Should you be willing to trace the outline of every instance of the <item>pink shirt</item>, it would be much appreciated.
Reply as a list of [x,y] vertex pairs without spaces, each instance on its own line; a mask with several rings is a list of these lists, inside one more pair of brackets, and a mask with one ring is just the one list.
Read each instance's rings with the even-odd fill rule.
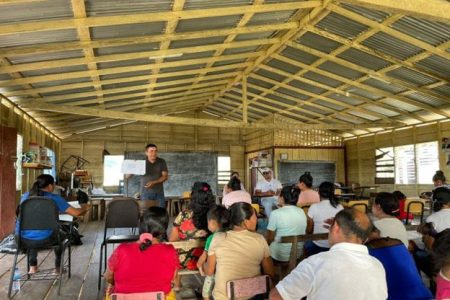
[[301,191],[297,204],[299,206],[309,205],[311,204],[320,202],[320,198],[319,193],[311,189],[307,189],[309,190]]
[[251,197],[249,193],[245,191],[239,190],[237,191],[233,191],[223,196],[222,203],[227,209],[234,203],[243,202],[251,204]]
[[437,290],[436,291],[436,298],[437,300],[446,299],[450,299],[450,279],[443,276],[443,275],[441,271],[436,277]]
[[144,251],[140,251],[138,243],[125,243],[118,246],[109,259],[108,264],[109,269],[114,273],[114,292],[119,293],[138,293],[145,292],[162,291],[167,294],[171,291],[171,282],[174,277],[175,270],[180,268],[179,258],[176,250],[172,245],[164,244],[158,244],[152,245]]

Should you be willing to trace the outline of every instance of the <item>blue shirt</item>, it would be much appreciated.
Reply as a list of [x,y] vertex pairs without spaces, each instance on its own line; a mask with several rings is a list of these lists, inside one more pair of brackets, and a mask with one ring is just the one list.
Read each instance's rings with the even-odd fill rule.
[[[52,230],[23,230],[21,233],[21,237],[30,240],[42,240],[48,238],[52,234]],[[64,213],[70,206],[64,198],[55,194],[43,191],[43,196],[48,198],[54,201],[57,206],[60,213]],[[21,204],[29,198],[29,192],[27,192],[21,196]],[[15,231],[18,235],[19,227],[19,220],[16,223],[16,229]]]
[[388,292],[388,300],[424,300],[433,299],[431,292],[427,289],[422,280],[411,256],[404,244],[399,244],[397,245],[374,249],[369,248],[369,254],[377,258],[382,263],[386,273]]

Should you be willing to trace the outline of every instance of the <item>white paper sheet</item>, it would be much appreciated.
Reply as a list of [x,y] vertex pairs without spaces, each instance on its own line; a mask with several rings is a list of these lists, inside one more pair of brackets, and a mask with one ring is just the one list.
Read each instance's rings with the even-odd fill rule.
[[73,220],[73,216],[72,216],[68,214],[60,214],[59,217],[59,221],[72,222]]
[[67,203],[69,204],[69,205],[75,208],[81,208],[81,207],[78,201],[71,201]]
[[124,160],[122,165],[122,169],[121,170],[123,174],[144,175],[145,173],[145,160]]

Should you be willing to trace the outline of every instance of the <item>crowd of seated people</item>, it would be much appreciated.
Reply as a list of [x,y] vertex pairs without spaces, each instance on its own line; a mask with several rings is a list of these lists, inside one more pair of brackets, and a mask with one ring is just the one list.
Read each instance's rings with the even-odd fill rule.
[[[305,257],[291,273],[274,285],[270,294],[271,299],[361,299],[433,299],[433,292],[439,300],[449,296],[450,272],[449,244],[450,190],[443,185],[432,192],[433,212],[427,219],[429,230],[425,231],[425,226],[418,227],[424,237],[427,259],[421,262],[430,270],[429,275],[438,286],[429,290],[422,280],[416,251],[411,255],[408,248],[408,236],[401,217],[400,197],[392,193],[382,192],[377,195],[369,214],[350,208],[344,208],[334,196],[334,183],[322,182],[318,187],[319,202],[313,203],[306,214],[298,205],[301,195],[312,181],[311,174],[303,174],[297,185],[284,187],[279,192],[271,190],[271,197],[278,195],[276,207],[268,217],[266,237],[256,231],[257,215],[247,196],[243,194],[240,179],[232,177],[228,186],[228,196],[237,191],[242,196],[223,202],[224,206],[216,204],[213,192],[207,183],[195,183],[192,190],[190,206],[176,217],[168,241],[195,239],[208,239],[196,265],[205,278],[202,296],[206,299],[228,299],[226,283],[231,280],[251,277],[266,274],[276,281],[274,264],[289,261],[291,244],[280,244],[281,237],[314,233],[328,233],[328,239],[323,241],[307,241],[299,253]],[[182,285],[174,270],[187,267],[179,262],[184,257],[179,254],[175,260],[172,246],[163,249],[166,256],[159,256],[158,261],[164,265],[156,268],[165,268],[167,277],[159,279],[160,288],[169,296]],[[106,277],[116,290],[125,291],[122,286],[137,285],[130,276],[123,276],[120,267],[117,261],[127,247],[121,245],[111,256]],[[141,238],[129,251],[134,251],[131,256],[148,255],[146,259],[155,260],[153,253],[165,237],[154,232],[149,227],[141,233],[152,232],[152,239]],[[143,264],[130,264],[130,268],[143,268]],[[135,271],[150,280],[152,275]],[[148,285],[146,291],[154,291],[155,287]],[[129,282],[120,284],[121,279]],[[169,288],[171,281],[173,289]]]

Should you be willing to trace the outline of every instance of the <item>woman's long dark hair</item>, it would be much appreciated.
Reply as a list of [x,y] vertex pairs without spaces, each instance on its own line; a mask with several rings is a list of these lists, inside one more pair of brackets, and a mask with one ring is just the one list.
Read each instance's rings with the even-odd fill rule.
[[[140,234],[146,233],[150,233],[155,238],[162,240],[167,240],[167,229],[169,222],[169,217],[167,212],[165,208],[159,207],[149,207],[144,213],[139,229]],[[152,240],[147,239],[142,243],[140,245],[140,250],[143,251],[152,245]]]
[[251,204],[242,202],[237,202],[239,203],[235,203],[229,208],[230,212],[230,227],[235,226],[240,226],[245,220],[249,220],[255,211],[255,210]]
[[29,196],[43,196],[43,191],[41,190],[51,184],[55,183],[54,177],[48,174],[42,174],[37,177],[35,182],[33,184],[29,192]]
[[195,182],[192,188],[190,208],[193,213],[193,222],[195,227],[200,230],[208,230],[207,221],[207,213],[215,204],[215,198],[209,184],[205,182]]
[[322,199],[329,199],[331,205],[335,208],[338,206],[339,202],[337,198],[335,196],[335,186],[333,183],[324,181],[326,182],[322,182],[319,187],[319,195],[321,198]]
[[241,190],[241,182],[237,177],[233,176],[233,178],[232,176],[227,184],[228,188],[229,188],[233,191]]
[[301,192],[300,191],[297,187],[296,185],[290,185],[282,188],[280,195],[284,200],[284,203],[287,205],[296,205],[298,201],[299,196]]

